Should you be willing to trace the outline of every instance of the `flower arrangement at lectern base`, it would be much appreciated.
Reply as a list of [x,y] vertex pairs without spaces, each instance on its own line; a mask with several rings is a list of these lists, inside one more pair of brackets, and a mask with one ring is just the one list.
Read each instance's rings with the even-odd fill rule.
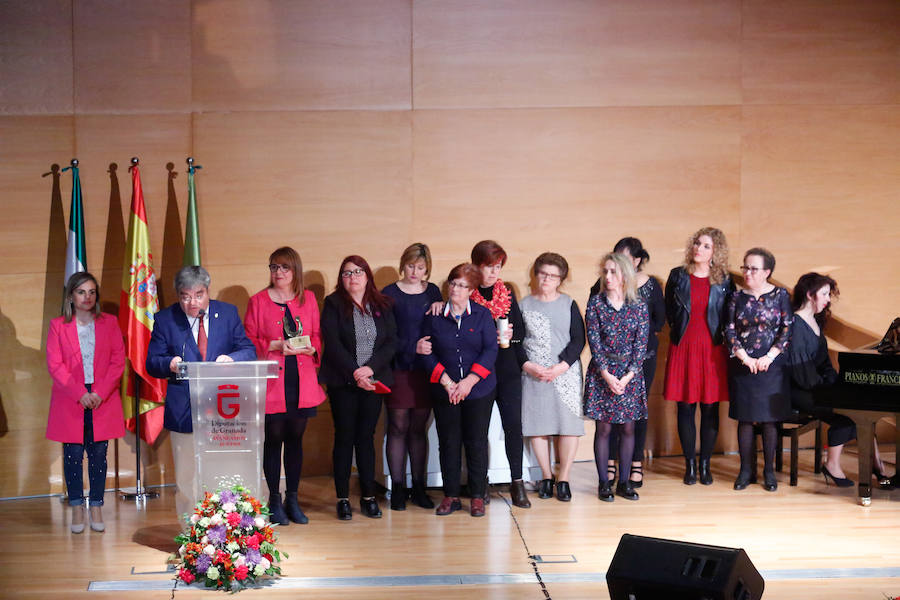
[[197,504],[189,519],[190,525],[174,539],[181,545],[175,558],[177,580],[187,584],[195,583],[226,591],[235,592],[258,583],[264,578],[281,576],[281,568],[275,564],[289,556],[275,548],[275,532],[268,520],[268,510],[241,485],[235,484],[213,493],[206,492],[204,499]]

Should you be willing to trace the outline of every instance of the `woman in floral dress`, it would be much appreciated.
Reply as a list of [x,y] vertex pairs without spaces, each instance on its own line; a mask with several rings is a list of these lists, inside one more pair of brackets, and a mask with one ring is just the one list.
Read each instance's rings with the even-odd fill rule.
[[742,490],[749,486],[753,463],[756,459],[754,423],[759,423],[762,429],[764,456],[764,490],[774,491],[778,488],[774,470],[774,463],[777,440],[777,424],[791,415],[790,392],[790,370],[785,351],[788,345],[793,317],[790,296],[786,289],[778,287],[768,282],[776,263],[774,256],[765,248],[752,248],[746,252],[741,269],[745,280],[744,289],[733,294],[727,303],[725,337],[731,356],[729,368],[730,417],[738,421],[738,438],[741,462],[740,472],[734,484],[734,490]]
[[594,445],[595,460],[600,481],[599,496],[602,501],[613,501],[612,485],[607,476],[608,439],[614,424],[619,430],[619,453],[621,473],[615,494],[630,500],[638,500],[638,495],[629,479],[631,458],[634,446],[634,422],[647,417],[646,393],[642,368],[649,332],[649,314],[647,306],[640,298],[636,290],[636,277],[632,262],[626,255],[613,253],[603,257],[602,290],[590,298],[586,311],[587,335],[592,357],[586,376],[585,391],[585,414],[596,421]]

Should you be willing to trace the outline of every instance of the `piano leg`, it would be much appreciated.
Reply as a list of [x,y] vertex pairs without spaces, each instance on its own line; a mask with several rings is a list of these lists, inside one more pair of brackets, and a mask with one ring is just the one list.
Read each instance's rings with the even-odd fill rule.
[[857,433],[859,476],[858,492],[859,502],[862,506],[870,506],[872,496],[872,450],[874,439],[875,424],[879,418],[886,415],[873,411],[867,411],[836,408],[835,412],[844,414],[852,419],[856,423]]

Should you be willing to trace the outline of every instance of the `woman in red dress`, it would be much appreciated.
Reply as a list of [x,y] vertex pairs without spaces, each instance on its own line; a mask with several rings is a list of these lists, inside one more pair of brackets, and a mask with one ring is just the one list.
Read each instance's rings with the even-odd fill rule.
[[696,405],[700,404],[700,452],[699,477],[702,484],[711,485],[710,457],[717,438],[719,417],[719,401],[728,401],[727,357],[723,342],[724,309],[726,300],[735,287],[727,270],[728,248],[724,234],[717,228],[705,227],[693,234],[687,243],[684,263],[670,272],[665,289],[666,318],[670,326],[671,343],[665,375],[664,398],[678,403],[678,431],[685,458],[684,484],[693,485],[697,480],[696,440],[697,434],[695,421]]

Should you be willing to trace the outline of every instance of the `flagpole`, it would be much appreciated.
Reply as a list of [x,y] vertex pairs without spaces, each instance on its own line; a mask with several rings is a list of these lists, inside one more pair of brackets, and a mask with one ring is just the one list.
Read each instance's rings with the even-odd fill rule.
[[132,368],[134,393],[133,413],[135,417],[136,457],[136,482],[134,492],[126,491],[122,491],[122,500],[133,500],[138,504],[143,504],[148,499],[157,498],[160,493],[153,491],[147,491],[144,487],[142,482],[141,467],[141,434],[139,409],[140,393],[140,385],[141,381],[139,375]]

